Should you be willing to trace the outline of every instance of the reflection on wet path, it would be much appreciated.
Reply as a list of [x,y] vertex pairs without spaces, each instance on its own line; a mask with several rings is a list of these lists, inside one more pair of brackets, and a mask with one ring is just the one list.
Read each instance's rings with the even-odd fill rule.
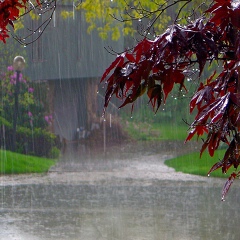
[[[30,184],[8,184],[0,187],[0,224],[1,228],[0,239],[31,240],[47,239],[72,240],[78,239],[89,240],[162,240],[222,239],[238,239],[240,232],[238,225],[240,218],[237,210],[239,201],[238,181],[232,188],[225,202],[221,202],[220,193],[224,181],[207,178],[203,181],[186,180],[182,181],[158,179],[154,177],[146,180],[142,178],[134,178],[124,179],[119,177],[111,180],[90,182],[80,180],[71,185],[71,181],[65,182],[41,181]],[[106,168],[95,169],[106,173],[110,172],[110,167],[114,167],[113,173],[118,169],[116,160],[113,165],[109,164]],[[126,169],[129,162],[122,159],[119,169]],[[98,172],[91,172],[86,163],[86,168],[92,176]],[[136,166],[135,171],[141,171],[141,167]],[[63,178],[65,174],[58,174]],[[137,159],[133,164],[137,165]],[[161,160],[157,159],[154,164]]]
[[85,239],[91,240],[100,239],[147,239],[238,239],[240,231],[237,223],[239,220],[239,215],[235,208],[238,204],[239,195],[229,195],[228,201],[221,203],[218,192],[222,189],[218,187],[192,186],[190,182],[187,185],[183,182],[175,186],[172,183],[169,187],[166,181],[155,185],[145,187],[137,186],[89,186],[85,185],[73,186],[62,186],[64,185],[54,186],[41,185],[29,186],[8,187],[4,188],[5,196],[2,203],[1,214],[1,226],[6,229],[6,233],[2,232],[0,239],[8,239],[5,234],[12,234],[15,239],[27,239],[25,236],[32,236],[28,239]]

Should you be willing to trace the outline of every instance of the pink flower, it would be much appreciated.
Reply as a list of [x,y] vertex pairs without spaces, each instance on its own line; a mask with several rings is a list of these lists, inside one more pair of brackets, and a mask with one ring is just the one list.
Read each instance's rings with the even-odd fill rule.
[[15,85],[16,84],[16,80],[12,78],[11,77],[10,84]]
[[10,75],[11,80],[12,79],[15,79],[16,77],[16,76],[13,72],[13,75]]
[[34,116],[32,114],[29,110],[28,115],[30,118]]
[[14,70],[13,66],[8,66],[7,69],[9,71],[14,71]]
[[29,93],[33,93],[34,92],[34,88],[29,87],[28,90]]
[[52,115],[47,115],[44,117],[45,121],[47,121],[48,124],[51,124],[52,122]]

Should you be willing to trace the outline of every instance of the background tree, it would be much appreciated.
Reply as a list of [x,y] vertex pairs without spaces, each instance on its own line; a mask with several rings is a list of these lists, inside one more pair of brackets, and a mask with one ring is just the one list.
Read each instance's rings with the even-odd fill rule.
[[[84,0],[80,2],[76,0],[74,4],[76,10],[82,10],[84,13],[89,26],[88,31],[91,31],[96,28],[101,37],[106,39],[110,34],[113,40],[118,40],[121,35],[126,36],[138,37],[148,34],[148,38],[153,37],[159,32],[165,29],[167,25],[176,14],[177,11],[179,15],[178,21],[185,21],[185,12],[197,7],[198,11],[192,14],[196,15],[202,13],[206,7],[200,0],[190,1],[170,1],[160,0],[156,1],[140,0],[125,0],[115,1],[101,0],[95,1],[93,5],[91,0]],[[71,16],[71,12],[62,12],[62,16],[66,17]],[[186,9],[182,9],[182,2],[188,2]],[[102,22],[105,25],[102,27]]]
[[[118,40],[121,35],[127,36],[128,35],[134,36],[138,30],[140,32],[147,30],[143,28],[143,24],[149,17],[151,14],[151,17],[157,19],[158,17],[158,11],[159,7],[164,5],[166,1],[164,0],[157,1],[139,0],[130,1],[122,0],[118,1],[96,0],[93,5],[91,0],[86,0],[78,4],[76,2],[76,8],[85,12],[86,20],[89,24],[88,32],[96,28],[102,38],[106,39],[110,34],[113,40]],[[162,14],[161,21],[157,21],[154,27],[153,31],[158,31],[163,29],[171,18],[164,11]],[[103,27],[99,25],[99,23],[104,23]]]
[[[227,149],[223,159],[212,167],[208,174],[220,167],[225,174],[232,165],[236,169],[230,176],[223,189],[222,194],[223,200],[235,177],[240,177],[240,173],[237,168],[240,162],[240,135],[239,131],[240,123],[240,83],[240,2],[229,0],[214,0],[208,7],[205,2],[196,7],[197,1],[192,0],[184,1],[167,1],[154,12],[159,17],[165,12],[177,6],[179,10],[169,27],[161,34],[150,40],[147,35],[157,22],[155,16],[146,29],[144,38],[132,49],[119,54],[102,76],[101,82],[106,83],[105,104],[105,109],[114,95],[123,102],[120,108],[128,104],[134,105],[134,101],[146,92],[149,100],[155,112],[159,109],[160,105],[167,100],[169,93],[173,90],[174,85],[178,85],[180,91],[188,91],[185,82],[187,78],[193,78],[200,83],[190,102],[190,112],[196,109],[195,119],[189,127],[189,133],[186,141],[191,140],[193,136],[204,137],[206,133],[200,153],[207,149],[210,155],[213,156],[220,143],[227,145]],[[213,65],[216,71],[210,71],[202,78],[204,70]]]
[[[162,0],[157,2],[144,0],[130,1],[123,0],[119,1],[98,0],[93,3],[92,0],[78,1],[73,1],[66,0],[58,2],[61,4],[65,4],[69,3],[73,4],[73,11],[67,11],[63,10],[61,14],[63,18],[73,17],[75,11],[84,11],[86,21],[89,23],[88,32],[91,32],[94,28],[98,31],[100,36],[104,39],[108,38],[109,34],[113,40],[118,40],[121,35],[127,36],[128,35],[134,35],[137,31],[140,32],[143,30],[142,23],[150,16],[155,17],[155,22],[153,32],[158,31],[164,28],[170,19],[170,17],[164,12],[162,12],[161,21],[156,21],[159,17],[158,10],[160,6],[164,6],[166,1]],[[26,45],[32,42],[32,36],[36,36],[35,41],[43,32],[52,19],[54,11],[57,6],[57,0],[46,0],[48,1],[35,0],[31,1],[25,0],[20,1],[14,0],[12,1],[4,1],[0,3],[1,12],[0,17],[1,24],[0,41],[6,42],[6,39],[9,37],[10,29],[9,25],[15,29],[23,28],[26,30],[24,36],[19,36],[11,30],[11,35],[22,44]],[[30,27],[24,27],[23,18],[26,15],[30,15],[34,19],[38,19],[41,15],[41,23],[33,29]],[[35,34],[39,32],[41,30],[41,34]]]

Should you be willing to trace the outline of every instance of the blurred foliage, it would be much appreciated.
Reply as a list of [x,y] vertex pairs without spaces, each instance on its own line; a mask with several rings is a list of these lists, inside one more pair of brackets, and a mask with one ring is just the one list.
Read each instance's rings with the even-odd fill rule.
[[[31,127],[35,123],[41,127],[45,128],[48,124],[44,122],[44,112],[41,102],[34,98],[34,93],[35,89],[31,83],[28,79],[24,78],[22,73],[20,73],[19,80],[19,94],[18,98],[19,104],[19,112],[18,125],[26,127]],[[1,97],[0,112],[1,116],[5,118],[10,122],[13,118],[14,110],[14,95],[16,87],[16,72],[14,72],[13,67],[9,65],[7,73],[2,73],[1,77],[0,88],[1,86],[0,99]],[[33,112],[36,112],[35,117]]]
[[69,11],[64,10],[60,12],[62,13],[60,14],[62,18],[63,16],[63,19],[66,19],[70,17],[72,18],[74,14],[73,11]]
[[[27,54],[26,53],[26,48],[20,44],[14,39],[12,38],[8,38],[7,40],[7,44],[4,43],[0,41],[0,71],[1,73],[6,71],[7,67],[10,65],[12,65],[14,57],[17,56],[22,56],[27,60],[26,58]],[[27,62],[26,60],[26,64]]]
[[[200,79],[196,78],[197,71],[194,70],[195,74],[188,78],[185,84],[188,90],[188,93],[184,90],[179,91],[179,87],[175,86],[171,94],[166,101],[160,108],[160,110],[155,114],[147,96],[145,95],[138,99],[134,102],[133,111],[131,105],[127,105],[119,111],[120,115],[124,122],[124,126],[132,137],[138,140],[185,140],[189,129],[189,125],[194,119],[195,114],[190,114],[189,102],[193,95],[196,90],[199,80]],[[207,75],[213,72],[214,66],[209,66],[203,74],[203,76]]]
[[123,127],[129,135],[129,136],[135,140],[140,141],[152,141],[173,140],[185,140],[187,135],[187,131],[188,127],[186,125],[182,124],[175,124],[162,121],[157,123],[139,122],[135,123],[134,119],[130,119],[126,120],[125,118],[124,122]]
[[[48,157],[52,157],[56,158],[57,152],[59,155],[60,151],[55,150],[60,148],[60,142],[54,134],[47,130],[52,119],[51,115],[48,115],[47,92],[47,85],[43,84],[34,83],[24,78],[20,72],[19,83],[19,108],[17,126],[17,152],[22,153]],[[6,149],[11,149],[13,129],[12,122],[14,114],[14,96],[16,85],[16,72],[14,72],[13,67],[9,66],[7,72],[1,74],[0,88],[1,86],[0,97],[1,102],[0,106],[1,146]]]
[[[84,12],[86,21],[89,25],[88,28],[88,32],[90,32],[96,28],[100,36],[104,39],[106,39],[110,36],[113,40],[118,40],[122,36],[130,35],[133,36],[139,31],[140,33],[145,28],[148,22],[147,19],[152,19],[157,18],[159,12],[158,10],[160,6],[165,4],[166,1],[162,0],[157,1],[139,0],[130,1],[122,0],[115,1],[105,0],[96,0],[93,5],[92,0],[86,0],[79,3],[75,2],[76,10],[81,10]],[[169,21],[170,17],[166,14],[168,13],[163,13],[160,19],[154,27],[154,31],[159,31],[163,29]],[[67,15],[65,11],[62,14],[65,18]],[[70,12],[68,16],[71,16]]]
[[150,124],[158,123],[179,124],[185,124],[190,122],[193,120],[193,116],[190,115],[189,110],[189,101],[193,94],[196,89],[196,82],[190,78],[189,81],[185,83],[189,90],[188,93],[184,90],[179,91],[178,86],[175,86],[173,92],[172,90],[171,96],[167,99],[166,103],[162,105],[160,111],[154,114],[151,104],[147,96],[143,95],[141,98],[137,99],[134,105],[132,113],[131,114],[132,106],[127,105],[120,110],[120,114],[124,119],[128,119],[132,118],[132,121],[137,122],[146,122]]
[[[157,1],[137,0],[129,1],[131,0],[96,0],[93,5],[92,0],[85,0],[80,3],[77,1],[75,2],[76,10],[81,10],[84,12],[86,20],[89,25],[88,32],[91,32],[94,28],[98,31],[100,36],[105,39],[110,36],[114,40],[118,40],[122,36],[136,36],[137,33],[144,36],[148,33],[148,37],[154,36],[161,33],[165,29],[167,25],[172,24],[178,15],[178,23],[184,24],[189,21],[189,17],[196,17],[196,14],[202,14],[207,8],[205,3],[199,0],[190,1],[189,6],[183,10],[181,6],[185,5],[186,1],[167,1],[161,0]],[[63,17],[72,16],[71,11],[67,14],[64,10]]]
[[[16,138],[17,142],[17,148],[16,152],[20,153],[25,154],[43,157],[54,158],[58,158],[60,154],[60,150],[61,146],[60,139],[54,134],[50,132],[46,129],[38,127],[31,128],[20,126],[18,125]],[[0,117],[0,128],[1,140],[0,144],[1,148],[6,149],[11,149],[12,143],[12,137],[13,131],[11,122],[7,121],[4,117]]]

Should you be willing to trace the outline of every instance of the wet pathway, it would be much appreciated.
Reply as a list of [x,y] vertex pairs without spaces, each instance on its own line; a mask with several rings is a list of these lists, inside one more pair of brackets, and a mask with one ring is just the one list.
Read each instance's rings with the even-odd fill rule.
[[1,231],[0,240],[16,239],[33,240],[45,239],[72,240],[78,239],[89,240],[157,240],[228,239],[238,239],[240,232],[237,222],[240,221],[240,217],[237,211],[239,200],[238,182],[234,185],[225,202],[221,202],[220,195],[224,180],[178,173],[164,165],[164,160],[191,150],[197,146],[189,146],[169,142],[165,143],[148,145],[144,144],[123,145],[104,153],[100,150],[89,151],[81,145],[76,151],[70,148],[62,159],[48,174],[42,175],[0,177],[0,195],[1,199],[0,220]]
[[51,168],[48,174],[38,175],[40,174],[7,176],[0,178],[0,185],[4,186],[8,185],[29,184],[77,184],[81,183],[92,184],[108,184],[114,182],[134,182],[136,185],[140,180],[140,184],[148,184],[154,181],[162,180],[185,181],[199,181],[208,182],[210,179],[193,175],[180,173],[171,168],[167,167],[164,163],[165,160],[172,158],[178,155],[184,154],[199,148],[196,144],[185,144],[182,142],[170,142],[152,143],[141,142],[137,143],[124,144],[110,148],[105,152],[101,149],[88,149],[83,146],[77,146],[73,145],[68,147],[65,153],[57,164]]

